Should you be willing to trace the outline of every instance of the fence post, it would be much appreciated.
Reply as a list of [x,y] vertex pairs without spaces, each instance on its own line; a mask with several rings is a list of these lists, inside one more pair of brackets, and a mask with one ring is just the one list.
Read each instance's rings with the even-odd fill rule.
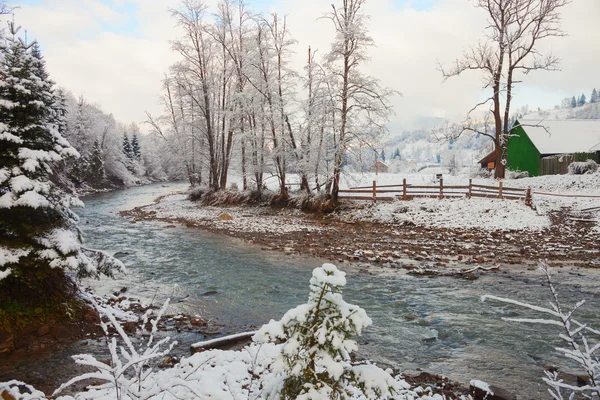
[[404,178],[403,181],[403,200],[407,200],[407,187],[406,178]]
[[469,182],[468,195],[467,195],[469,199],[472,197],[472,179],[469,179]]
[[374,179],[373,184],[373,202],[376,203],[376,182]]
[[531,187],[529,187],[526,192],[526,196],[525,201],[527,206],[532,207],[532,198]]
[[440,179],[440,191],[439,198],[442,199],[443,199],[444,195],[443,197],[443,179],[444,178]]
[[501,180],[499,183],[499,198],[502,199],[503,197],[503,183]]

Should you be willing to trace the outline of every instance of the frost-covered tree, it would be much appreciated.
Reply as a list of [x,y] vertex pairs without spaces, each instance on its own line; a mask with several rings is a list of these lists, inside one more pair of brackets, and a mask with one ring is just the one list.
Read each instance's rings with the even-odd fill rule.
[[97,276],[101,273],[110,274],[112,267],[119,268],[123,265],[102,253],[82,248],[77,227],[77,217],[69,207],[82,205],[79,200],[66,194],[49,180],[52,166],[70,157],[78,157],[78,153],[60,133],[60,109],[56,108],[56,96],[37,46],[26,44],[18,35],[19,28],[10,23],[7,46],[2,48],[2,58],[0,64],[0,196],[0,302],[8,299],[37,300],[51,296],[61,296],[68,284],[64,277],[64,271],[72,271],[81,276]]
[[361,389],[368,399],[385,399],[394,394],[394,381],[386,372],[373,365],[353,365],[349,355],[357,350],[357,344],[351,338],[362,333],[372,322],[364,310],[358,306],[347,303],[342,296],[341,289],[346,283],[345,273],[332,264],[325,264],[321,267],[314,269],[310,283],[310,291],[308,302],[287,312],[280,321],[272,321],[261,328],[255,336],[253,340],[266,342],[284,340],[281,356],[272,367],[285,373],[281,399],[343,399],[352,397],[347,391],[350,383]]
[[[490,97],[472,107],[462,128],[449,134],[451,138],[468,131],[490,137],[493,141],[497,161],[495,171],[495,178],[504,178],[507,161],[508,140],[515,126],[511,122],[511,107],[514,85],[522,81],[519,74],[525,75],[536,70],[556,70],[560,60],[551,53],[545,55],[541,54],[539,42],[550,37],[565,36],[560,27],[560,9],[570,2],[569,0],[477,0],[473,3],[484,12],[488,20],[484,39],[469,49],[447,69],[440,65],[444,80],[474,70],[481,73],[484,84],[483,89],[488,91]],[[470,114],[481,107],[490,107],[483,128],[477,126]]]
[[122,150],[124,155],[130,159],[134,158],[133,157],[133,151],[130,140],[126,133],[124,133],[123,136],[123,145]]
[[598,93],[596,89],[594,88],[591,94],[590,101],[590,103],[596,103],[598,100]]
[[571,106],[572,108],[576,108],[577,106],[577,101],[574,95],[571,100]]
[[578,101],[578,106],[582,106],[586,104],[586,98],[585,94],[582,93]]
[[375,45],[368,33],[367,24],[368,17],[365,13],[364,6],[367,0],[343,0],[331,5],[331,10],[325,17],[333,23],[336,34],[327,58],[327,66],[334,90],[335,111],[337,118],[334,134],[335,150],[333,173],[332,197],[337,200],[339,191],[340,177],[345,155],[353,143],[361,148],[374,137],[379,136],[386,131],[385,124],[388,120],[391,112],[389,98],[394,92],[380,86],[379,81],[373,77],[363,74],[360,69],[369,60],[368,49]]

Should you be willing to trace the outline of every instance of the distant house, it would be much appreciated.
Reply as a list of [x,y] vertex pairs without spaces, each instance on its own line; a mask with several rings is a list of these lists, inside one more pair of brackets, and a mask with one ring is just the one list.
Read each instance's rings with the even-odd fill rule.
[[381,173],[387,173],[389,169],[389,167],[382,162],[380,161],[378,161],[370,167],[370,171],[372,172]]
[[[570,163],[576,161],[584,161],[588,159],[600,160],[600,120],[550,120],[538,121],[523,120],[515,122],[516,127],[512,132],[508,142],[507,161],[507,168],[514,171],[526,171],[531,176],[566,173]],[[482,168],[494,169],[497,162],[495,153],[493,152],[480,161]]]
[[496,155],[495,151],[493,151],[490,153],[485,157],[479,161],[480,164],[482,169],[486,169],[490,171],[494,169],[495,169],[496,163]]

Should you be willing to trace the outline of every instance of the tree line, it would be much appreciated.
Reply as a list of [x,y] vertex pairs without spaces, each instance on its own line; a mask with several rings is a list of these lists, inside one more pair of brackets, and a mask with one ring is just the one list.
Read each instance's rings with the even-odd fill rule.
[[306,49],[306,61],[302,72],[293,68],[291,57],[296,45],[286,17],[274,13],[267,15],[253,12],[240,0],[221,0],[212,15],[205,3],[199,0],[184,0],[179,8],[170,11],[184,35],[173,41],[173,50],[179,54],[180,60],[171,66],[163,81],[162,103],[165,112],[157,117],[147,114],[153,133],[167,143],[171,155],[183,163],[189,182],[193,185],[205,185],[214,190],[226,190],[229,176],[233,171],[242,177],[243,190],[263,191],[267,177],[277,177],[280,197],[287,197],[289,173],[299,174],[300,189],[309,193],[324,192],[337,198],[342,167],[347,152],[359,152],[370,147],[386,130],[385,124],[391,113],[390,98],[395,92],[381,86],[378,80],[360,71],[368,59],[368,50],[374,43],[368,34],[367,19],[363,9],[365,0],[341,0],[322,16],[336,28],[330,51],[321,57],[311,48]]

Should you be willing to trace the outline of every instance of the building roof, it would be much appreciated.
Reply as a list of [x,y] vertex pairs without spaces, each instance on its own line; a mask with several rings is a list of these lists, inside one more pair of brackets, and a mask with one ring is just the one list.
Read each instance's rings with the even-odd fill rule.
[[[595,151],[600,148],[600,120],[584,120],[569,119],[565,120],[519,120],[523,128],[533,143],[541,154],[557,154]],[[537,126],[526,126],[528,125],[539,125]]]
[[371,166],[374,167],[380,165],[386,167],[388,166],[386,165],[381,161],[378,161]]
[[496,162],[496,153],[493,149],[492,152],[487,155],[479,161],[480,164],[484,163],[487,164],[490,162]]

